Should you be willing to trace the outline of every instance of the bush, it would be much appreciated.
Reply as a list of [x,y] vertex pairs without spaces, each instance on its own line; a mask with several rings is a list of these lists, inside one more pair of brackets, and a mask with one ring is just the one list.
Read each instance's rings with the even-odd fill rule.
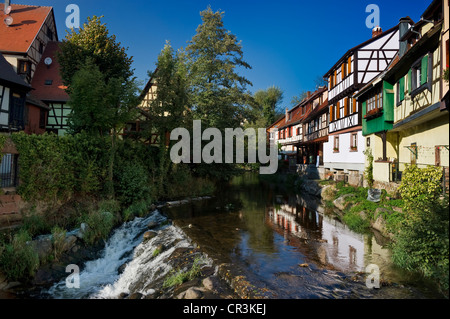
[[449,290],[449,213],[448,198],[428,210],[419,210],[415,212],[413,217],[409,214],[406,215],[399,232],[396,237],[396,240],[393,246],[393,261],[398,265],[412,271],[419,271],[425,276],[434,279],[440,286],[443,291]]
[[409,270],[418,270],[425,276],[435,279],[443,290],[448,290],[449,284],[449,208],[448,196],[443,200],[439,199],[442,191],[441,180],[443,171],[437,167],[428,167],[421,170],[415,166],[410,166],[404,172],[399,190],[404,203],[404,216],[393,247],[393,259],[395,263]]
[[148,177],[148,173],[142,165],[138,163],[131,163],[118,169],[116,176],[117,180],[116,187],[116,194],[121,203],[125,206],[129,206],[136,202],[144,200],[148,200],[151,195],[151,191]]
[[145,216],[149,211],[150,210],[151,202],[147,201],[140,201],[134,203],[123,211],[123,220],[126,221],[132,220],[135,216],[141,217]]
[[85,242],[91,245],[97,242],[98,240],[103,239],[103,240],[107,239],[111,231],[115,224],[115,218],[113,214],[109,212],[103,212],[99,210],[90,213],[87,217],[85,221],[89,227],[84,235]]
[[24,230],[28,232],[28,233],[32,238],[39,235],[47,234],[50,232],[51,228],[50,224],[47,219],[43,215],[32,212],[28,213],[23,214],[22,226],[20,227]]
[[65,230],[57,226],[55,226],[52,230],[51,232],[52,236],[52,240],[53,252],[54,260],[58,260],[59,258],[62,254],[64,250],[66,234]]
[[26,230],[20,230],[14,237],[11,243],[4,246],[2,254],[0,256],[0,267],[7,277],[10,280],[14,281],[28,279],[33,277],[39,266],[39,258],[37,254],[29,243],[31,241],[31,237]]

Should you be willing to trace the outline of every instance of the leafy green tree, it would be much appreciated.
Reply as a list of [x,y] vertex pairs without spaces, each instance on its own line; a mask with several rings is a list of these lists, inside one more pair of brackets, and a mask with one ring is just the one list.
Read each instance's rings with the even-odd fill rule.
[[58,61],[61,67],[60,72],[64,83],[68,88],[69,92],[75,74],[86,62],[89,57],[99,69],[106,79],[119,78],[126,80],[130,79],[133,74],[131,67],[133,59],[127,55],[126,50],[116,39],[115,35],[110,35],[105,23],[100,22],[102,17],[93,16],[88,18],[88,22],[81,27],[78,32],[73,29],[67,33],[66,38],[62,41],[58,55]]
[[186,51],[191,88],[193,118],[202,120],[205,126],[222,129],[239,127],[245,117],[245,112],[250,96],[246,89],[247,85],[252,85],[250,81],[238,73],[238,68],[251,69],[250,65],[244,61],[241,42],[237,42],[237,37],[225,28],[222,20],[224,12],[215,12],[209,7],[201,12],[202,24],[197,28],[197,32],[189,42]]
[[148,111],[149,123],[146,127],[146,135],[157,133],[160,139],[160,144],[158,160],[159,165],[157,182],[158,188],[166,187],[165,183],[168,175],[172,168],[172,163],[169,157],[169,149],[166,147],[174,143],[170,141],[169,135],[172,130],[179,127],[189,128],[192,124],[192,120],[189,105],[187,71],[185,57],[182,51],[175,52],[169,42],[167,43],[158,57],[156,70],[150,76],[155,79],[157,86],[156,97],[152,102]]
[[107,80],[105,75],[101,72],[99,68],[92,60],[88,58],[86,64],[78,71],[74,75],[71,87],[70,99],[69,103],[71,106],[72,111],[68,119],[69,133],[74,134],[84,132],[93,137],[107,136],[110,135],[111,141],[111,148],[109,166],[109,189],[108,193],[112,196],[114,194],[113,187],[113,170],[117,139],[119,134],[123,129],[127,122],[134,120],[137,114],[138,97],[137,93],[138,89],[135,82],[125,82],[119,78],[112,78]]
[[258,127],[267,127],[275,122],[277,115],[281,113],[279,106],[283,99],[283,92],[279,87],[272,86],[265,90],[258,90],[253,96],[254,103],[252,103],[253,109],[252,108],[253,118],[255,123],[263,126]]

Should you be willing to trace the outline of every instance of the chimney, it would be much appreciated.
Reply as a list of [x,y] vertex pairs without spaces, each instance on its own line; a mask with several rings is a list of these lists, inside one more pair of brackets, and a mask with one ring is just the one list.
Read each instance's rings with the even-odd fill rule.
[[307,98],[308,100],[311,96],[311,92],[309,91],[307,91]]
[[410,24],[411,19],[408,17],[404,17],[406,18],[401,18],[399,24],[399,50],[399,55],[400,59],[406,52],[407,48],[407,41],[403,40],[404,41],[401,40],[404,35],[408,32]]
[[373,27],[372,34],[372,38],[373,38],[383,33],[382,28],[378,26],[377,25],[374,29]]
[[286,123],[289,119],[289,112],[288,108],[286,108],[285,117],[285,121]]

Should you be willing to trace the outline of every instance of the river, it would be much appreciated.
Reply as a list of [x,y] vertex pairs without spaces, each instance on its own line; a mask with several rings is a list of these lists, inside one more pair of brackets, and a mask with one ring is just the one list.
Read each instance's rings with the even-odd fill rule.
[[[418,298],[442,298],[430,282],[424,280],[418,275],[396,267],[391,261],[388,245],[389,241],[375,231],[365,234],[359,234],[352,231],[326,210],[317,199],[288,193],[284,188],[262,182],[257,174],[247,173],[234,179],[230,187],[226,187],[218,192],[217,197],[208,201],[196,202],[188,206],[168,208],[164,211],[196,242],[218,263],[230,263],[247,277],[255,286],[266,289],[270,298],[387,298],[391,299]],[[375,285],[375,276],[377,271],[379,273],[380,289],[369,289],[366,284]]]
[[[177,248],[190,246],[194,241],[206,255],[205,264],[231,264],[235,274],[242,275],[257,289],[264,292],[265,297],[275,299],[315,299],[319,298],[356,299],[381,298],[387,299],[428,298],[443,298],[431,285],[416,274],[400,269],[392,264],[387,240],[375,232],[360,234],[351,231],[324,208],[316,199],[288,193],[282,188],[262,182],[257,174],[243,174],[218,191],[214,198],[174,207],[164,207],[161,212],[156,211],[145,218],[137,218],[119,227],[107,242],[100,258],[87,262],[79,275],[83,284],[80,289],[67,289],[65,280],[42,292],[39,298],[90,299],[118,298],[122,293],[139,292],[144,295],[152,293],[152,282],[165,276],[172,269],[165,260]],[[169,217],[174,223],[159,228],[157,236],[146,242],[142,242],[142,235],[147,229],[149,222],[163,222]],[[155,251],[159,244],[170,248],[155,257]],[[367,285],[375,285],[379,277],[380,289],[375,289]],[[117,270],[125,263],[127,267],[121,272]]]

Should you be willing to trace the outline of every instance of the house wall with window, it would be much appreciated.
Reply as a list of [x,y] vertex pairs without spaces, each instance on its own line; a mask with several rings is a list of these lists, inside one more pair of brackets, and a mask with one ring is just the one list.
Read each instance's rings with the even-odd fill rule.
[[329,135],[328,142],[323,144],[324,160],[325,162],[323,167],[336,170],[343,170],[344,172],[355,171],[363,172],[365,165],[365,159],[363,151],[365,149],[364,138],[361,130],[351,131],[352,132]]
[[441,111],[441,95],[442,53],[441,36],[442,24],[440,20],[433,23],[428,23],[421,28],[421,36],[391,71],[387,73],[386,78],[394,87],[395,100],[393,129],[389,133],[397,135],[397,157],[399,164],[399,170],[403,171],[407,165],[415,164],[420,167],[431,165],[449,167],[449,122],[448,111]]

